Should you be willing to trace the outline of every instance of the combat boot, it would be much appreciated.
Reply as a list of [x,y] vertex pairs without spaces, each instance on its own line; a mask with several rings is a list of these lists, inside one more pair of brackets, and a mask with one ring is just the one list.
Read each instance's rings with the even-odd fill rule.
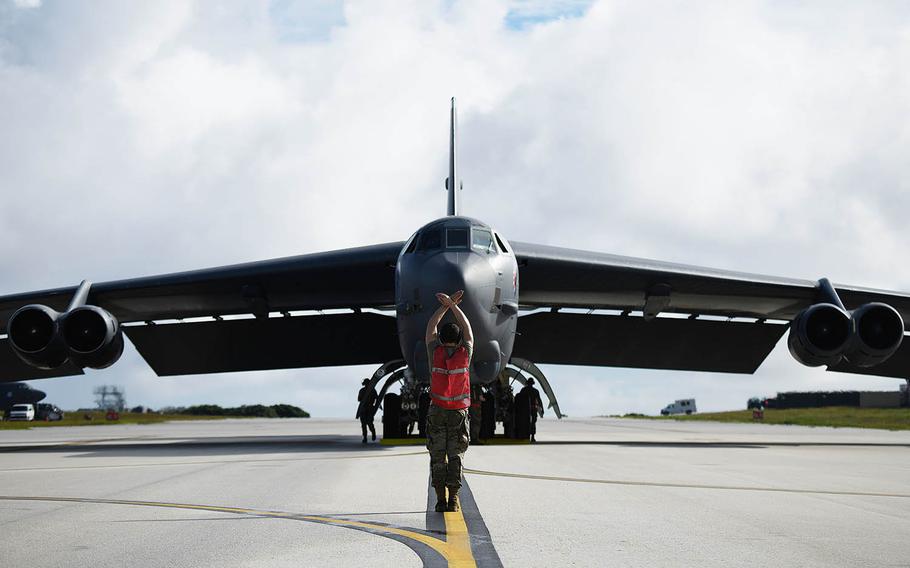
[[458,488],[453,487],[449,487],[449,495],[446,510],[448,512],[457,512],[460,510],[460,506],[458,498]]
[[446,490],[445,486],[441,485],[439,486],[435,486],[434,488],[436,492],[437,500],[435,507],[435,512],[445,512],[447,509],[446,494]]

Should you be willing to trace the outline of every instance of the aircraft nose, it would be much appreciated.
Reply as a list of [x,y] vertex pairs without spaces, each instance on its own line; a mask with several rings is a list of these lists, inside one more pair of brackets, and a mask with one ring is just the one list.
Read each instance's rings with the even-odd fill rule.
[[464,264],[460,260],[457,254],[442,253],[435,256],[427,266],[425,274],[426,278],[425,285],[432,294],[439,292],[450,294],[465,289],[468,281]]

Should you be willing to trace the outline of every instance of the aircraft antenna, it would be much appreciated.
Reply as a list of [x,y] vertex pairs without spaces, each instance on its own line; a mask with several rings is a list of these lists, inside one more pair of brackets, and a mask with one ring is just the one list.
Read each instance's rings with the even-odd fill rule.
[[446,188],[448,192],[448,206],[447,215],[451,216],[458,215],[458,206],[457,191],[461,189],[461,185],[458,181],[456,163],[457,165],[456,152],[457,129],[456,98],[452,97],[451,102],[450,127],[449,173],[446,182]]

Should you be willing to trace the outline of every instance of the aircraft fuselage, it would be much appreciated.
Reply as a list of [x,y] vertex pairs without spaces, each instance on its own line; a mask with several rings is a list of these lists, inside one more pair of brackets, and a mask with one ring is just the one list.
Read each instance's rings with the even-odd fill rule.
[[[434,295],[439,292],[452,293],[464,289],[465,294],[460,306],[471,324],[474,337],[474,353],[470,375],[473,383],[487,383],[493,380],[509,361],[514,343],[518,306],[518,266],[514,255],[505,239],[489,226],[474,219],[458,216],[448,216],[429,223],[416,232],[405,244],[397,261],[395,294],[399,339],[403,356],[419,380],[428,381],[430,376],[425,339],[427,322],[440,304]],[[455,321],[450,313],[442,321]]]

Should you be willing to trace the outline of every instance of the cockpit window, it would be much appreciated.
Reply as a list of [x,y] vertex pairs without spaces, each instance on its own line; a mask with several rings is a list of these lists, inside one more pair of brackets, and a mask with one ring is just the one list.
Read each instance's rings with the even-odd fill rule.
[[489,253],[490,252],[494,251],[493,239],[491,231],[481,228],[475,227],[472,231],[472,241],[474,249]]
[[448,228],[446,231],[446,248],[468,248],[468,235],[469,229],[465,228]]
[[405,250],[405,254],[413,253],[416,248],[418,240],[420,235],[414,235],[411,240],[408,244],[406,249]]
[[441,231],[438,229],[430,229],[420,235],[418,240],[417,251],[425,251],[438,249],[442,248],[441,239]]
[[497,243],[502,253],[508,254],[508,250],[504,243],[498,234],[495,234],[496,243]]

